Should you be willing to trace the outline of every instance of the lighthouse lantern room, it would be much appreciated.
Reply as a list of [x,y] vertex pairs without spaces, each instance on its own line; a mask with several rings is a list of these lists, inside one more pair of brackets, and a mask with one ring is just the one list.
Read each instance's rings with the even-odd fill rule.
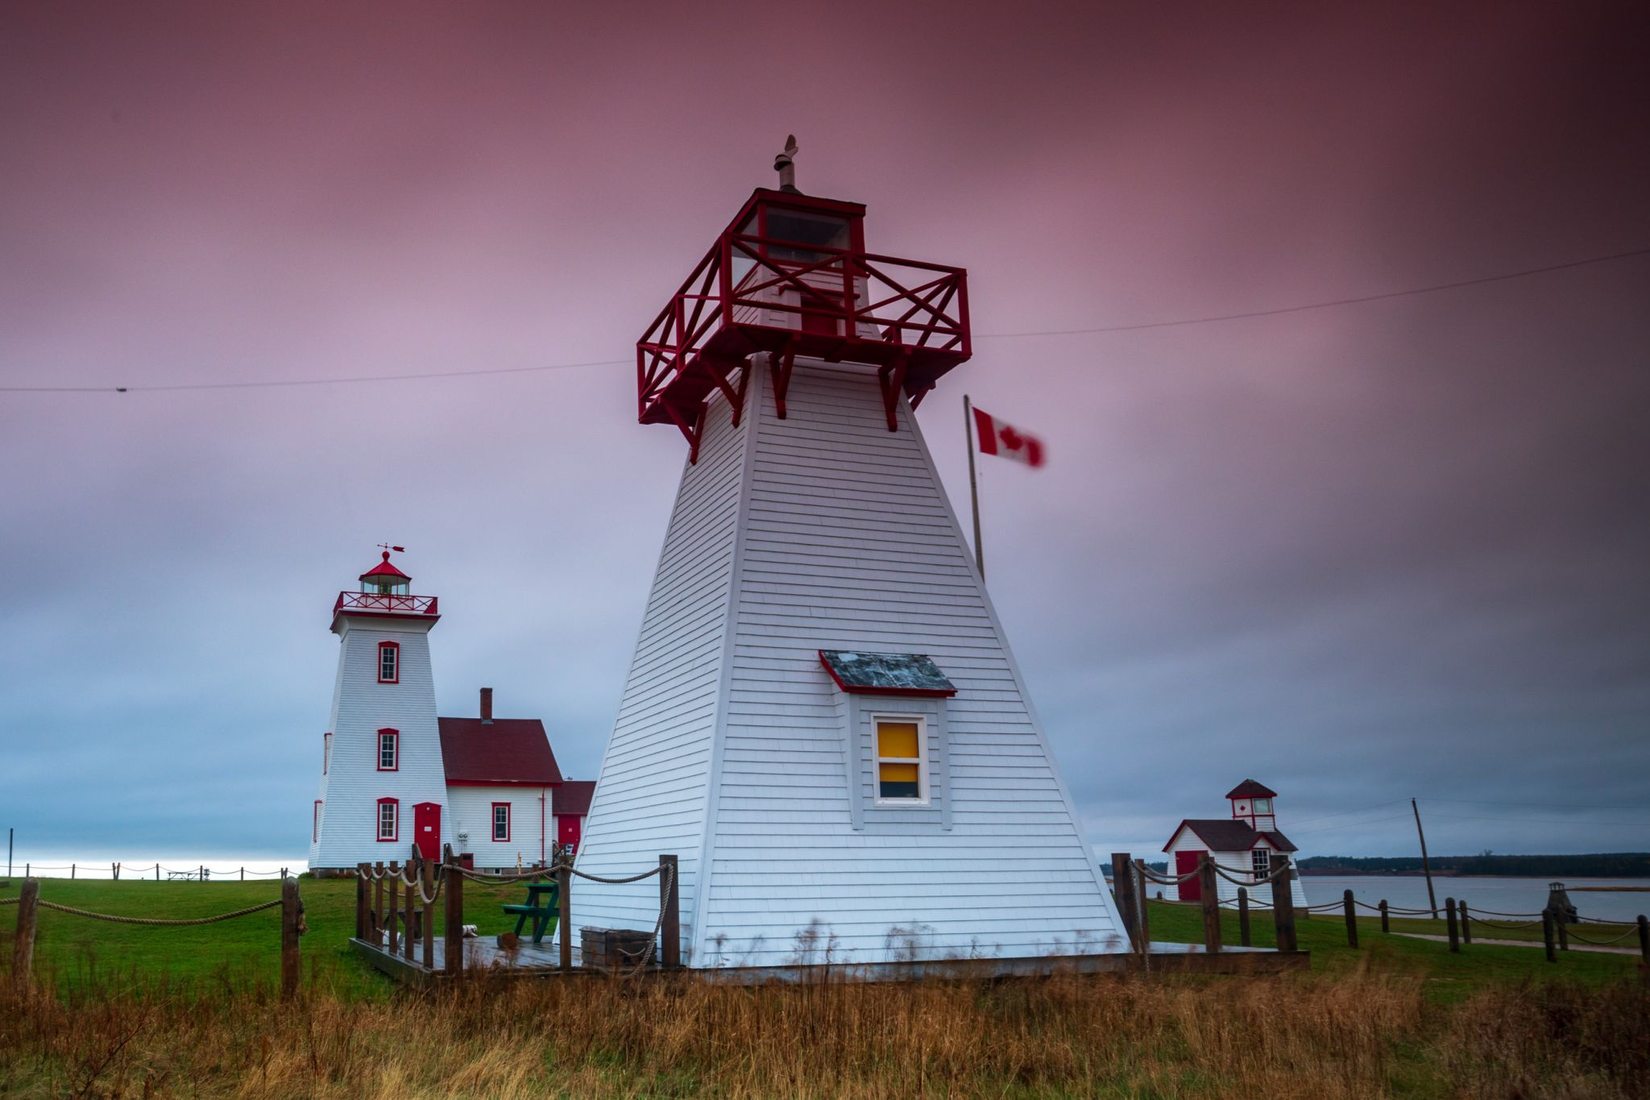
[[[861,204],[800,194],[792,177],[793,140],[779,159],[780,189],[756,189],[637,343],[640,420],[681,430],[690,447],[626,685],[592,802],[577,865],[587,873],[621,877],[669,852],[678,854],[684,960],[691,967],[758,967],[804,963],[815,949],[840,962],[879,964],[965,956],[1011,960],[1124,949],[1119,922],[1010,650],[911,410],[970,353],[964,269],[867,252]],[[573,927],[652,929],[658,902],[640,890],[573,891]]]

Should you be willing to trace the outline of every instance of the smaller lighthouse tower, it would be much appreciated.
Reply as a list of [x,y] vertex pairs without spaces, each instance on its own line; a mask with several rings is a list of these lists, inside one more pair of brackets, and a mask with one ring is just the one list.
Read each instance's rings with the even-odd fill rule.
[[381,561],[360,576],[359,591],[341,591],[334,604],[331,628],[341,643],[329,728],[323,736],[320,789],[314,804],[309,864],[312,870],[349,868],[361,861],[404,859],[413,843],[429,858],[439,858],[443,837],[444,772],[427,635],[439,619],[437,597],[411,594],[411,578],[390,561],[392,548],[385,547]]

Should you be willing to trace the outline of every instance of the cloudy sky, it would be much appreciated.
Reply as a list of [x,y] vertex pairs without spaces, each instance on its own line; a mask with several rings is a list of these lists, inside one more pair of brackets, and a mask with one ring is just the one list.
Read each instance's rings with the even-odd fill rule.
[[[987,459],[981,473],[991,590],[1097,850],[1155,851],[1179,817],[1224,814],[1223,792],[1248,775],[1279,790],[1280,822],[1308,854],[1412,853],[1407,798],[1421,797],[1433,852],[1646,850],[1650,841],[1650,150],[1646,12],[1636,4],[1343,5],[881,4],[781,5],[11,5],[0,9],[0,815],[34,856],[293,856],[304,851],[337,652],[329,608],[388,540],[445,614],[433,637],[441,712],[471,715],[478,685],[494,686],[501,715],[544,717],[565,771],[596,775],[686,449],[673,429],[635,424],[633,342],[795,131],[804,191],[866,202],[872,250],[968,267],[977,353],[922,406],[921,419],[954,500],[967,507],[961,395],[1048,440],[1043,472]],[[1216,323],[1084,331],[1259,311],[1464,282],[1460,288]],[[1478,279],[1610,256],[1620,257],[1496,282]]]

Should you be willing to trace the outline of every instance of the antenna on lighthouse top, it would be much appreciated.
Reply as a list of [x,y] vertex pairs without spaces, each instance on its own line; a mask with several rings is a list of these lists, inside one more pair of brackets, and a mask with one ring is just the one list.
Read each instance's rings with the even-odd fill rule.
[[799,149],[794,135],[788,135],[784,150],[775,156],[774,169],[779,175],[781,192],[800,193],[795,183],[794,156]]

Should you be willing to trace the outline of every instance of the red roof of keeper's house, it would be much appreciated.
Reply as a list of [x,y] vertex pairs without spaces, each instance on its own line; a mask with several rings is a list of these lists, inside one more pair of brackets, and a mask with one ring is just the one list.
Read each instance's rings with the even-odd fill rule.
[[553,797],[553,812],[557,815],[566,815],[587,816],[596,784],[595,781],[564,780]]
[[1163,850],[1167,852],[1182,829],[1189,829],[1207,845],[1210,851],[1246,851],[1255,847],[1262,838],[1274,849],[1285,852],[1292,852],[1298,849],[1278,830],[1257,831],[1245,822],[1232,819],[1185,819],[1173,831]]
[[488,722],[478,718],[441,718],[437,720],[447,784],[459,785],[509,785],[554,786],[563,782],[541,719],[496,719]]
[[1276,797],[1276,793],[1253,779],[1246,779],[1225,796],[1229,799],[1261,797],[1263,798]]

